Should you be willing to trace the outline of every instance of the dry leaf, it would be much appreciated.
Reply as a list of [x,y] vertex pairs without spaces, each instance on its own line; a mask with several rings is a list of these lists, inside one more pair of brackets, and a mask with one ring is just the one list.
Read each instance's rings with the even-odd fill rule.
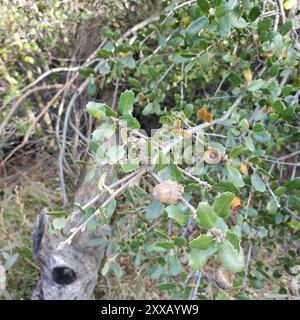
[[234,211],[239,210],[237,209],[241,208],[242,204],[241,206],[241,201],[239,197],[234,197],[232,201],[231,202],[231,209]]
[[197,111],[197,117],[202,120],[206,122],[211,122],[213,119],[213,115],[211,113],[207,112],[206,108],[202,108]]

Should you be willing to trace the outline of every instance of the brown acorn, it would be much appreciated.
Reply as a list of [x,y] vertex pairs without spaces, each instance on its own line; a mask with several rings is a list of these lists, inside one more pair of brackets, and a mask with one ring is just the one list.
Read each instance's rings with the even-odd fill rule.
[[226,290],[232,287],[233,283],[233,275],[222,268],[220,268],[217,270],[217,274],[215,278],[215,281],[218,286],[219,287],[224,290]]
[[179,184],[171,180],[167,180],[160,183],[153,188],[152,195],[155,200],[163,204],[165,204],[169,205],[178,203],[180,199],[183,192],[183,187]]
[[220,151],[216,149],[209,149],[204,153],[204,157],[203,158],[206,163],[211,164],[216,164],[220,162],[222,158],[222,155]]

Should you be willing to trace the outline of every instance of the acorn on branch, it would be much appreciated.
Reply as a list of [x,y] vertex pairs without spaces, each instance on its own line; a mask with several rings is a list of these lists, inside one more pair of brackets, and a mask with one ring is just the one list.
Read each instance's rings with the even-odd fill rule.
[[211,164],[216,164],[220,162],[222,158],[222,156],[221,152],[217,149],[207,149],[209,150],[205,151],[204,156],[203,158],[206,163]]
[[171,180],[167,180],[160,183],[153,188],[152,195],[155,200],[163,204],[171,205],[172,204],[177,204],[179,201],[182,195],[183,191],[183,186]]
[[222,268],[220,268],[217,270],[217,274],[215,278],[215,281],[218,286],[219,287],[224,290],[226,290],[232,287],[233,285],[233,283],[234,275],[227,271]]

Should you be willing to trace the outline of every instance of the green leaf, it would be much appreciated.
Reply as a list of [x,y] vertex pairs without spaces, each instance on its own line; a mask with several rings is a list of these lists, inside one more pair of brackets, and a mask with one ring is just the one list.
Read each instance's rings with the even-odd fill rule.
[[138,159],[131,159],[133,160],[129,160],[121,164],[122,171],[125,173],[131,172],[136,169],[139,168],[140,164],[140,160]]
[[209,2],[206,0],[197,0],[197,3],[200,8],[201,9],[203,13],[207,14],[209,10],[210,6]]
[[186,33],[190,36],[194,35],[200,32],[208,23],[208,18],[205,16],[201,16],[190,24],[186,29]]
[[172,162],[171,161],[170,168],[171,174],[171,178],[172,178],[177,182],[179,182],[180,181],[182,177],[182,173],[181,172],[178,168],[178,166],[177,166]]
[[227,165],[227,174],[230,181],[238,188],[240,188],[244,186],[245,184],[243,180],[243,178],[239,170],[236,168],[230,165]]
[[159,202],[158,202],[154,200],[153,199],[146,209],[146,219],[149,221],[151,221],[158,218],[161,215],[164,210],[165,206]]
[[207,203],[209,202],[200,202],[197,209],[197,215],[200,221],[200,224],[207,229],[213,228],[217,219],[217,216],[213,208]]
[[186,224],[188,219],[189,211],[186,207],[181,204],[177,204],[179,205],[170,205],[165,208],[167,209],[165,209],[168,214],[168,217],[174,220],[180,225],[182,226]]
[[294,190],[299,190],[300,188],[300,177],[298,177],[286,183],[285,186],[286,187],[288,192],[290,192]]
[[192,248],[205,250],[208,249],[213,240],[213,236],[207,234],[203,234],[198,237],[190,242],[190,247]]
[[227,15],[222,16],[219,21],[218,28],[219,32],[221,37],[226,38],[230,35],[231,29],[231,18],[229,14],[225,14]]
[[121,60],[120,60],[122,64],[126,67],[130,69],[134,69],[136,66],[135,60],[129,55],[124,56]]
[[240,252],[236,249],[235,248],[231,242],[227,241],[226,241],[220,246],[219,251],[219,255],[222,265],[228,270],[232,272],[237,273],[243,271],[245,266],[245,262],[243,250],[241,247]]
[[222,194],[217,198],[216,199],[214,203],[214,209],[217,215],[223,218],[227,218],[230,214],[231,202],[233,200],[234,196],[234,194],[230,192],[226,192]]
[[170,273],[172,276],[176,276],[180,273],[181,269],[181,265],[180,261],[177,257],[173,256],[170,256],[169,259],[170,269]]
[[111,72],[111,68],[108,62],[106,60],[104,63],[103,62],[99,68],[99,73],[103,75],[106,75],[110,73]]
[[256,190],[260,192],[265,192],[266,188],[265,184],[264,182],[260,176],[260,175],[256,172],[251,175],[251,182],[253,186],[255,189]]
[[228,181],[224,180],[226,181],[219,181],[215,186],[215,190],[219,192],[224,192],[228,191],[236,195],[237,194],[240,192],[240,189],[235,186],[232,181]]
[[51,212],[47,212],[47,215],[53,216],[59,218],[64,218],[68,216],[69,215],[68,211],[49,211]]
[[189,266],[193,269],[197,270],[201,270],[208,260],[216,251],[215,247],[213,246],[205,250],[197,249],[193,248],[189,254],[188,256],[189,262]]
[[112,56],[112,52],[106,49],[102,49],[97,52],[97,57],[106,59],[107,58],[111,57]]
[[239,236],[235,233],[233,231],[229,230],[227,233],[227,237],[231,243],[238,252],[240,252],[240,240]]
[[103,276],[105,277],[109,271],[110,267],[110,263],[107,261],[106,261],[101,271],[102,276]]
[[141,88],[142,84],[141,86],[141,82],[136,79],[129,77],[128,79],[128,83],[133,87],[137,88]]
[[130,90],[126,90],[121,94],[118,105],[118,111],[122,114],[131,114],[133,110],[134,96],[135,98],[134,92]]
[[118,265],[120,264],[115,262],[113,263],[112,263],[110,267],[111,267],[111,269],[117,278],[121,278],[123,274],[123,272],[120,265]]
[[242,145],[240,145],[231,150],[230,155],[229,153],[229,158],[232,159],[236,158],[238,156],[243,153],[244,149],[244,146]]
[[262,79],[258,79],[256,80],[250,81],[252,82],[248,84],[247,89],[248,91],[253,92],[257,91],[263,87],[264,85],[264,81]]
[[245,144],[248,150],[252,152],[256,151],[255,150],[255,146],[253,140],[250,136],[247,136],[245,139]]
[[106,123],[103,123],[94,130],[92,134],[93,139],[98,141],[102,141],[102,140],[111,138],[114,134],[116,129],[116,125],[105,122]]
[[293,27],[292,22],[293,21],[289,20],[287,21],[282,25],[279,26],[279,31],[281,35],[284,35],[288,33],[292,28]]
[[127,127],[133,129],[140,129],[140,124],[138,120],[130,114],[124,114],[122,117],[122,125],[123,127]]
[[177,284],[175,283],[165,283],[161,284],[157,284],[156,287],[161,290],[170,290],[175,288]]

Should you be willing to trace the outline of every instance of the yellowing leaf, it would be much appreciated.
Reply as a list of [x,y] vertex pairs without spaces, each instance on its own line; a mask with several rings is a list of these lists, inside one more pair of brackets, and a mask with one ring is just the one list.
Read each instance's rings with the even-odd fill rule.
[[186,27],[190,24],[190,19],[187,17],[183,17],[181,21],[183,26]]
[[286,0],[283,4],[284,9],[288,10],[293,8],[293,7],[297,5],[297,0]]
[[248,83],[249,83],[253,80],[253,76],[250,68],[246,68],[248,69],[244,69],[242,72],[243,75],[247,82]]
[[119,56],[122,58],[126,56],[127,54],[128,56],[128,52],[119,52]]
[[245,176],[249,176],[248,165],[246,163],[242,163],[240,166],[240,170],[243,175]]
[[180,129],[181,125],[181,121],[177,119],[177,120],[174,121],[174,125],[173,125],[175,129]]

